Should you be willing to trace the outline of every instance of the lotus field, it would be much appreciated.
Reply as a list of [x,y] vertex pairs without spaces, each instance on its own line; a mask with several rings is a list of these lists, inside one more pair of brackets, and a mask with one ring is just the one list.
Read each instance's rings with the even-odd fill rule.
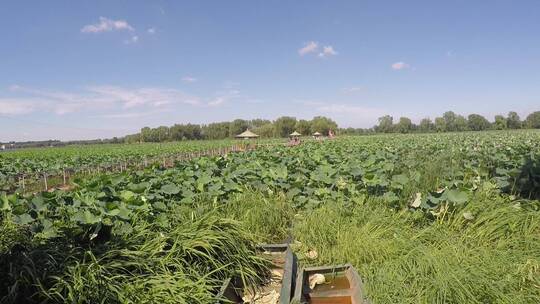
[[[39,172],[93,163],[103,164],[121,158],[160,157],[191,149],[193,143],[117,145],[107,150],[98,146],[29,150],[0,154],[0,177],[4,182],[0,198],[0,303],[217,303],[216,292],[227,277],[241,277],[247,285],[256,287],[265,282],[269,274],[268,262],[257,254],[255,244],[262,242],[279,242],[291,237],[301,265],[314,265],[351,263],[362,276],[368,296],[373,303],[540,303],[540,132],[534,131],[483,132],[345,137],[320,141],[307,141],[297,146],[272,145],[251,150],[176,160],[165,167],[159,161],[145,167],[127,168],[121,172],[105,172],[72,178],[69,189],[30,193],[22,193],[15,176],[23,172]],[[214,148],[230,145],[231,141],[195,143]]]

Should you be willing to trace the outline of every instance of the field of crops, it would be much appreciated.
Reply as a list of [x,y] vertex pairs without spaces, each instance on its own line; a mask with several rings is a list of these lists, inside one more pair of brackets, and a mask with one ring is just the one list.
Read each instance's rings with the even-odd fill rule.
[[[374,303],[540,303],[540,132],[534,131],[499,132],[351,137],[307,143],[293,147],[279,145],[242,152],[175,160],[174,165],[133,168],[120,172],[81,177],[72,180],[72,189],[29,194],[6,192],[0,193],[1,226],[0,241],[0,302],[15,303],[24,300],[31,303],[213,303],[217,289],[225,278],[238,275],[254,287],[264,281],[267,274],[267,262],[255,254],[256,242],[276,242],[291,237],[302,264],[352,263],[363,277],[367,293]],[[156,150],[159,145],[115,146],[106,152],[100,147],[74,147],[57,149],[53,155],[41,155],[32,151],[0,155],[0,168],[7,185],[19,171],[29,172],[89,164],[104,164],[119,157],[136,159],[178,151],[178,144],[167,144]],[[200,142],[207,147],[218,147],[231,142]],[[317,252],[317,257],[307,256],[306,252]]]
[[[0,191],[12,192],[21,191],[44,190],[43,183],[44,178],[49,178],[49,186],[53,186],[55,179],[76,176],[82,176],[86,177],[102,173],[111,173],[146,167],[156,164],[165,165],[173,164],[177,160],[189,159],[203,155],[213,155],[224,154],[230,151],[244,149],[247,145],[239,141],[227,140],[216,140],[214,141],[191,141],[160,143],[149,143],[125,145],[115,144],[57,147],[22,149],[4,152],[0,153]],[[259,140],[258,145],[273,145],[281,142],[273,140]]]

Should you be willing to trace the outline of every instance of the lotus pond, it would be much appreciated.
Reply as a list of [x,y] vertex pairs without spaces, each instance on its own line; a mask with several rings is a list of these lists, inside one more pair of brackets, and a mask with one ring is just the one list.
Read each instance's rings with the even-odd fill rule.
[[363,278],[367,293],[374,303],[539,303],[540,297],[540,131],[498,132],[350,137],[289,147],[278,146],[247,152],[179,161],[171,168],[154,167],[115,174],[105,174],[73,181],[73,190],[45,192],[32,195],[0,193],[1,224],[0,243],[0,300],[6,303],[214,303],[216,290],[225,278],[235,275],[254,287],[264,282],[268,274],[268,262],[256,254],[255,245],[259,242],[275,242],[294,237],[293,247],[304,265],[338,264],[351,263]]

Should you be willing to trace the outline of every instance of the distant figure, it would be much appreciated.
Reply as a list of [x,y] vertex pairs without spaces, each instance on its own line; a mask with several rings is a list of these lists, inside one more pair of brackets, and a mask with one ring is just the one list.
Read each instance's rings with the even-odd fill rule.
[[297,137],[291,137],[288,143],[288,146],[295,146],[300,144],[301,142],[299,138]]
[[335,135],[334,134],[332,130],[329,130],[328,132],[328,136],[330,139],[334,138]]

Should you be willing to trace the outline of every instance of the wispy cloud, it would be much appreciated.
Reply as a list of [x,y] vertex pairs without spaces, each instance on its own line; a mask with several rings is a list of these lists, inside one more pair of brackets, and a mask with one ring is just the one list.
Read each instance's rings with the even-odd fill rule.
[[190,95],[176,89],[153,87],[131,88],[116,86],[104,85],[106,86],[95,86],[87,87],[76,93],[35,89],[18,86],[12,86],[11,91],[19,96],[6,98],[0,98],[0,113],[5,114],[19,115],[26,114],[37,111],[50,112],[60,115],[77,112],[88,111],[110,110],[115,108],[130,109],[138,108],[153,109],[160,108],[169,105],[177,105],[182,104],[194,106],[204,105],[204,102],[199,97]]
[[324,46],[323,49],[324,50],[317,55],[320,57],[325,57],[334,56],[338,54],[334,49],[332,46]]
[[139,37],[136,35],[132,35],[130,38],[124,41],[125,44],[133,44],[138,42],[139,41]]
[[152,34],[151,35],[156,33],[156,29],[152,27],[153,28],[148,28],[147,31],[148,34]]
[[114,20],[104,17],[100,17],[98,23],[86,25],[81,29],[81,32],[86,33],[97,33],[115,31],[120,31],[124,30],[133,32],[134,28],[124,20]]
[[124,108],[132,108],[145,105],[145,106],[158,107],[174,103],[180,103],[192,105],[198,105],[201,103],[198,97],[192,96],[176,89],[147,87],[132,89],[115,86],[96,86],[87,88],[88,92],[96,93],[101,99],[122,104]]
[[401,62],[396,62],[391,65],[391,68],[394,70],[399,70],[406,69],[410,68],[410,65],[407,63],[403,62],[399,61]]
[[198,79],[194,77],[190,76],[184,76],[182,79],[183,82],[188,83],[193,83],[198,81]]
[[[0,114],[21,115],[39,111],[63,115],[74,113],[90,112],[97,113],[106,111],[104,115],[99,115],[95,117],[114,118],[133,118],[141,114],[132,113],[152,113],[166,109],[177,109],[181,104],[195,107],[216,107],[221,106],[233,100],[240,101],[255,100],[256,98],[242,95],[240,90],[236,88],[228,88],[217,90],[213,97],[206,98],[189,94],[175,88],[151,87],[132,88],[110,85],[89,86],[81,89],[76,92],[55,91],[29,88],[13,84],[9,89],[11,95],[15,94],[15,97],[4,98],[0,97]],[[128,112],[114,113],[122,110]]]
[[161,113],[164,111],[142,111],[140,112],[135,112],[121,113],[105,114],[97,116],[97,117],[111,119],[129,119],[146,117]]
[[355,86],[353,87],[349,87],[343,88],[340,90],[344,93],[353,93],[362,91],[365,89],[361,86]]
[[30,100],[25,100],[9,98],[0,98],[0,114],[7,115],[15,115],[26,114],[34,111],[35,107],[34,101]]
[[221,105],[226,101],[226,98],[224,97],[218,97],[214,99],[208,103],[208,107],[209,106],[213,107]]
[[318,43],[314,41],[309,41],[311,42],[307,42],[304,46],[298,50],[299,55],[302,56],[303,56],[310,53],[317,52],[317,51],[319,47]]

